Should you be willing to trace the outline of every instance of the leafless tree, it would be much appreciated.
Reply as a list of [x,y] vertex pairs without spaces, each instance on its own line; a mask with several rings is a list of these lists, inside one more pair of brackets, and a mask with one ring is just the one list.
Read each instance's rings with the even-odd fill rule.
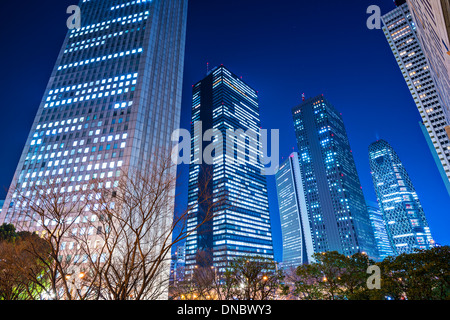
[[53,299],[111,299],[118,300],[167,299],[170,267],[170,253],[173,246],[181,242],[213,218],[216,208],[223,205],[223,200],[214,198],[211,191],[212,177],[205,175],[198,184],[199,201],[194,205],[201,205],[205,212],[204,216],[194,228],[186,229],[186,223],[192,212],[193,206],[174,216],[175,209],[176,185],[178,180],[176,167],[168,153],[160,151],[148,162],[139,164],[139,168],[131,166],[118,168],[113,174],[101,179],[93,178],[83,181],[77,181],[72,177],[51,178],[31,180],[25,188],[22,184],[16,190],[14,200],[14,211],[15,221],[19,221],[18,229],[35,231],[51,248],[48,256],[42,256],[36,250],[35,254],[46,270],[46,278],[50,282],[48,293]]
[[[243,256],[230,261],[228,266],[220,268],[204,266],[200,263],[195,267],[191,278],[186,280],[177,289],[175,298],[194,299],[237,300],[266,300],[275,299],[280,292],[280,282],[282,279],[282,272],[277,269],[276,263],[272,260],[256,256]],[[196,261],[202,261],[200,258]]]
[[[174,217],[175,207],[175,190],[178,179],[175,165],[165,152],[160,152],[153,160],[141,165],[140,169],[130,168],[122,169],[119,180],[109,188],[102,187],[96,190],[94,207],[89,208],[98,216],[98,221],[92,222],[90,227],[95,231],[95,240],[86,236],[81,247],[85,250],[84,254],[88,259],[89,269],[97,276],[100,296],[106,299],[122,300],[131,299],[135,300],[168,299],[168,292],[171,251],[172,247],[179,243],[198,230],[205,223],[213,218],[216,207],[221,205],[222,201],[214,199],[209,187],[212,182],[211,177],[198,183],[198,191],[201,195],[198,204],[206,208],[206,214],[202,221],[197,221],[196,227],[187,232],[186,223],[192,211],[192,206]],[[89,246],[86,241],[91,241]]]
[[282,274],[275,261],[262,257],[252,256],[250,257],[241,257],[234,260],[230,263],[230,268],[232,276],[239,285],[240,290],[236,290],[236,298],[240,300],[270,300],[275,298],[280,288],[280,281],[282,278]]
[[15,189],[14,208],[15,221],[18,221],[17,228],[23,231],[30,230],[39,235],[49,248],[49,253],[44,254],[36,248],[30,246],[29,250],[44,268],[43,282],[39,285],[46,289],[47,296],[53,299],[85,299],[79,293],[71,288],[71,275],[79,257],[80,247],[73,235],[77,225],[87,214],[86,209],[91,200],[88,183],[74,185],[73,180],[63,177],[48,177],[28,181],[26,188],[19,186]]

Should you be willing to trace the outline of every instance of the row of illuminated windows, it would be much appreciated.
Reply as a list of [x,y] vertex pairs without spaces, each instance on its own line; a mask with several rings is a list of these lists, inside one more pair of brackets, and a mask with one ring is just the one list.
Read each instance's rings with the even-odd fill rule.
[[[58,93],[62,93],[71,91],[85,89],[81,91],[76,91],[77,95],[81,94],[90,93],[101,91],[105,89],[110,89],[112,84],[112,88],[116,88],[119,81],[123,85],[124,81],[134,79],[133,82],[138,77],[138,73],[132,73],[128,74],[124,74],[122,75],[95,81],[87,82],[75,85],[53,89],[48,92],[49,95],[57,95]],[[129,81],[125,82],[126,87],[129,83]],[[106,87],[99,85],[107,85]],[[94,88],[90,88],[88,90],[88,87],[92,87]],[[52,99],[54,100],[56,96]],[[131,83],[135,84],[136,82]],[[94,85],[98,87],[94,87]]]
[[84,117],[79,117],[81,118],[78,118],[63,120],[60,122],[59,121],[41,124],[38,124],[36,128],[36,130],[48,128],[52,128],[53,126],[57,127],[61,125],[62,126],[66,125],[67,124],[69,125],[78,123],[78,121],[83,122],[84,122]]
[[[43,143],[43,139],[38,137],[45,135],[55,134],[77,130],[81,130],[83,127],[82,125],[74,126],[70,126],[63,127],[56,129],[38,132],[33,135],[33,139],[30,144],[32,146],[36,145],[40,145]],[[89,136],[98,135],[102,133],[102,129],[96,129],[98,130],[93,130],[88,133]],[[73,147],[78,146],[78,141],[73,142]],[[126,139],[128,133],[124,133],[122,139]],[[106,141],[106,137],[103,137],[99,140],[102,142]],[[100,126],[104,123],[101,120],[96,126]],[[108,138],[107,137],[108,141],[112,141],[112,134]],[[123,104],[116,104],[116,107],[123,107]],[[122,117],[118,121],[119,124],[123,122]],[[115,124],[115,119],[113,119],[111,124]],[[51,146],[47,146],[47,150],[49,150]],[[85,128],[87,128],[88,124],[85,124]],[[85,142],[82,140],[81,144]],[[98,140],[97,137],[94,141]],[[120,137],[117,134],[116,137]]]
[[139,22],[147,19],[149,15],[149,11],[145,11],[138,14],[137,13],[132,15],[121,17],[103,22],[82,27],[78,29],[73,29],[70,38],[77,37],[82,35],[91,33],[104,30],[110,28],[109,24],[120,22],[123,24]]
[[[41,171],[38,173],[35,172],[26,174],[26,177],[30,178],[34,178],[39,177],[39,178],[52,176],[65,174],[69,174],[72,170],[70,168],[61,168],[59,169]],[[120,169],[114,175],[113,171],[94,173],[92,174],[92,179],[98,179],[111,178],[115,176],[118,177],[120,176]],[[90,174],[82,175],[74,176],[76,175],[71,176],[70,181],[74,182],[89,181],[91,178]],[[95,166],[91,165],[88,166],[89,170],[87,171],[96,170],[100,170],[100,165],[96,164]],[[79,186],[72,187],[72,186],[68,188],[68,192],[72,192],[74,187],[75,191],[80,191]],[[22,183],[22,189],[26,188],[31,185],[26,181]],[[108,163],[102,163],[102,170],[108,169]],[[109,169],[113,169],[116,165],[114,161],[109,164]],[[119,168],[123,165],[123,161],[117,161],[117,168]],[[73,173],[78,173],[78,167],[75,167],[72,169]],[[109,188],[108,184],[106,188]],[[83,168],[84,171],[84,167],[80,167]]]
[[[51,159],[48,165],[49,167],[53,166],[55,160],[55,166],[59,166],[59,160],[57,159],[63,156],[66,157],[70,154],[68,149],[63,152],[53,152],[49,154],[41,155],[43,154],[38,155],[29,153],[26,158],[26,160],[36,161]],[[89,149],[92,152],[96,152],[98,147],[98,152],[103,151],[103,145],[100,146],[95,146],[91,148],[85,148],[84,153],[89,153]],[[119,144],[118,142],[113,144],[107,144],[104,150],[111,150],[111,146],[113,146],[113,150],[119,148]],[[71,157],[70,159],[62,159],[62,165],[66,165],[66,161],[69,165],[75,161]],[[127,142],[122,142],[120,145],[121,149],[125,148]],[[71,156],[75,155],[77,150],[73,149],[70,152]],[[83,154],[83,148],[78,149],[78,154]],[[95,157],[90,155],[89,161],[94,161]],[[102,155],[98,153],[97,160],[101,160]],[[112,155],[113,159],[118,155],[115,151]],[[87,158],[86,156],[82,158],[82,162],[86,162]],[[76,158],[75,163],[79,163],[79,158]],[[109,158],[108,154],[105,154],[105,159]],[[123,151],[120,152],[120,157],[123,156]],[[65,144],[61,144],[61,148],[63,148]],[[47,149],[48,151],[50,146],[48,146]],[[42,148],[41,152],[44,150]]]
[[[36,131],[33,136],[34,140],[30,141],[32,146],[36,144],[38,145],[42,143],[42,139],[37,139],[40,137],[46,135],[46,136],[53,135],[60,133],[78,130],[80,130],[84,127],[81,124],[77,126],[74,125],[70,126],[71,124],[75,124],[78,122],[78,118],[73,119],[73,123],[71,119],[69,119],[66,121],[64,120],[60,122],[58,121],[49,123],[47,127],[47,124],[39,125],[37,126],[36,130],[42,129],[49,128],[48,130],[44,130],[40,132]],[[55,127],[67,125],[66,127],[51,129],[49,129],[53,127],[53,123]],[[84,122],[84,117],[80,117],[80,122]],[[88,124],[85,124],[84,128],[87,128]]]
[[[57,107],[61,105],[63,106],[66,105],[74,103],[92,100],[110,96],[119,95],[123,93],[128,93],[130,90],[130,88],[123,88],[125,89],[120,88],[122,89],[113,90],[104,92],[96,93],[89,95],[74,98],[70,98],[51,102],[44,105],[44,109],[48,108]],[[115,108],[118,109],[116,108],[122,107],[123,108],[127,106],[125,102],[121,102],[121,106],[117,106],[117,104],[115,104]],[[135,91],[135,87],[131,87],[131,91]],[[132,106],[132,102],[128,102],[128,106]],[[133,81],[134,84],[137,81]],[[109,85],[106,87],[110,87]]]
[[[31,161],[36,159],[39,161],[42,159],[46,160],[50,158],[50,159],[57,159],[62,156],[67,157],[69,154],[69,149],[63,152],[59,151],[61,152],[56,153],[54,152],[50,154],[40,155],[39,156],[35,155],[31,156]],[[98,151],[103,151],[103,145],[100,146],[95,146],[91,148],[89,147],[84,149],[84,153],[86,154],[90,152],[96,152],[98,147]],[[115,143],[113,144],[107,144],[105,150],[110,150],[112,145],[114,150],[119,148],[119,143]],[[120,148],[122,149],[126,147],[126,142],[120,143]],[[69,155],[75,155],[77,149],[72,149]],[[78,154],[83,154],[83,149],[78,149]],[[53,166],[53,160],[48,163],[48,167]],[[82,162],[86,162],[87,158],[86,156],[82,158]],[[68,159],[68,164],[72,164],[73,159]],[[55,166],[59,165],[59,160],[55,160]],[[79,158],[75,158],[75,163],[79,163]],[[64,165],[66,163],[66,159],[62,159]],[[30,156],[29,154],[25,160],[29,160]],[[99,156],[98,159],[99,161]]]
[[144,3],[148,2],[152,2],[152,0],[146,1],[148,0],[135,0],[137,1],[132,1],[125,4],[118,5],[111,7],[111,11],[116,10],[127,7],[132,5]]
[[143,52],[143,48],[139,48],[137,49],[129,50],[118,53],[106,55],[101,57],[93,58],[78,62],[67,64],[69,65],[59,66],[57,70],[61,70],[69,68],[81,66],[90,64],[91,63],[103,61],[121,57],[128,56],[133,54],[137,54]]
[[249,87],[249,86],[239,79],[236,79],[228,70],[224,68],[221,68],[214,72],[216,76],[219,71],[222,70],[224,74],[228,76],[228,80],[235,86],[241,89],[245,92],[249,94],[251,97],[256,98],[257,98],[257,91],[256,91]]
[[[115,32],[110,34],[97,37],[76,42],[70,44],[67,49],[65,49],[64,53],[69,53],[78,51],[98,46],[105,44],[107,39],[109,39],[122,36],[130,32],[131,31],[127,30],[125,31]],[[135,31],[139,31],[142,29],[140,28],[135,28],[137,29],[132,29],[131,32]]]
[[[78,61],[82,61],[99,56],[105,55],[112,53],[129,50],[140,47],[144,40],[144,33],[137,31],[144,30],[138,27],[123,31],[117,30],[111,30],[109,34],[91,38],[87,36],[81,39],[77,43],[86,42],[83,45],[74,43],[74,47],[68,47],[72,44],[69,44],[67,48],[65,48],[64,55],[59,62],[59,65],[66,65],[73,64]],[[79,69],[86,69],[87,66],[83,67],[81,63]],[[98,61],[105,61],[101,63],[105,64],[106,59]]]
[[[100,40],[96,42],[84,45],[82,45],[78,46],[78,42],[76,47],[69,49],[67,49],[63,52],[65,53],[69,53],[90,48],[97,46],[100,46],[106,43],[106,41],[104,40]],[[88,43],[91,41],[89,40],[87,40]],[[75,44],[72,44],[72,46],[75,46]],[[103,37],[106,38],[106,36]],[[101,39],[101,37],[98,38]],[[122,31],[121,33],[123,33]]]

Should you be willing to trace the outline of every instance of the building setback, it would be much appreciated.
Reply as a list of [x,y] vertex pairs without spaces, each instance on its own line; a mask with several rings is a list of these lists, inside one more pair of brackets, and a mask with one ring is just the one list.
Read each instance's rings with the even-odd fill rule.
[[312,262],[313,246],[305,196],[301,175],[298,154],[294,151],[283,164],[281,164],[276,175],[276,183],[282,235],[283,263],[283,268],[296,267],[303,264]]
[[[219,269],[225,267],[233,259],[244,256],[260,256],[273,260],[273,249],[268,200],[266,176],[262,173],[264,166],[260,161],[262,150],[260,131],[261,126],[257,92],[222,65],[211,70],[205,78],[193,86],[191,134],[191,158],[189,176],[188,205],[192,209],[187,224],[187,231],[192,232],[193,227],[203,221],[207,210],[202,204],[205,194],[214,195],[214,200],[221,199],[222,205],[215,209],[215,217],[186,239],[186,269],[188,274],[196,265],[204,263],[198,260],[197,253],[202,252],[207,255],[206,264],[215,266]],[[222,137],[222,143],[215,139],[216,147],[213,163],[209,163],[203,155],[210,146],[209,142],[200,143],[209,129],[215,129]],[[201,182],[212,180],[207,190],[200,191]]]
[[432,75],[432,68],[427,59],[418,37],[417,28],[406,1],[397,1],[398,7],[382,17],[384,33],[404,77],[422,119],[421,128],[424,133],[435,161],[438,165],[438,169],[449,194],[450,194],[450,140],[449,136],[450,112],[444,105],[441,100],[439,94],[439,89]]
[[362,189],[342,117],[334,107],[322,94],[315,97],[308,99],[292,110],[295,130],[297,140],[302,179],[315,252],[336,251],[346,255],[351,255],[357,252],[364,252],[372,258],[377,259],[377,252],[374,234],[369,218]]
[[369,156],[371,172],[377,199],[387,227],[387,232],[394,254],[411,253],[416,249],[428,249],[434,245],[426,218],[421,204],[411,180],[403,164],[394,149],[384,140],[379,140],[369,145]]

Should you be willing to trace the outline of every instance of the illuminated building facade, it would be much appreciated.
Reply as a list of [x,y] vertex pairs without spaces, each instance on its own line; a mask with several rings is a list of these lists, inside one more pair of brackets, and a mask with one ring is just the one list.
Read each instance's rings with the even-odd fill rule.
[[[449,194],[450,194],[450,147],[449,128],[450,112],[444,105],[439,95],[439,88],[434,80],[432,70],[419,40],[417,28],[408,5],[405,1],[398,1],[398,7],[382,17],[384,33],[399,66],[421,116],[422,120],[420,124],[421,128],[424,133],[434,158],[438,165],[438,169]],[[423,2],[424,5],[428,0]],[[446,76],[443,72],[442,76]]]
[[419,40],[422,48],[427,58],[436,88],[446,110],[446,114],[450,114],[450,21],[450,3],[445,0],[408,0],[408,5],[415,22],[417,34]]
[[[193,95],[191,131],[191,158],[189,176],[188,205],[191,209],[187,231],[192,232],[193,228],[204,220],[207,209],[202,205],[201,184],[212,179],[202,194],[214,195],[214,201],[221,199],[221,205],[214,209],[215,217],[203,225],[192,235],[186,239],[186,269],[188,274],[200,262],[196,260],[198,251],[208,255],[208,264],[220,269],[233,259],[238,257],[255,255],[273,259],[273,250],[266,178],[262,173],[264,166],[259,159],[262,151],[260,135],[261,127],[257,92],[223,66],[218,66],[209,72],[205,78],[193,86]],[[202,160],[202,156],[210,144],[206,142],[200,144],[205,132],[214,128],[222,137],[223,141],[214,140],[217,146],[213,164]],[[238,163],[234,161],[239,158],[243,160]],[[230,132],[235,132],[236,136],[230,135]],[[232,151],[226,150],[231,145]],[[201,126],[200,132],[195,131]]]
[[300,169],[298,154],[294,152],[289,157],[280,167],[276,175],[276,183],[282,235],[283,262],[282,260],[283,268],[297,267],[302,264],[312,262],[313,246],[309,221],[306,202]]
[[[45,91],[20,159],[0,217],[0,223],[12,223],[20,230],[40,231],[39,221],[35,221],[25,214],[17,200],[16,185],[24,195],[42,179],[64,182],[66,194],[73,194],[75,200],[77,192],[93,179],[105,179],[104,188],[114,188],[120,178],[121,170],[140,169],[142,164],[150,162],[155,152],[172,146],[171,133],[180,126],[181,100],[187,14],[187,0],[104,0],[100,1],[82,0],[79,5],[81,12],[81,28],[69,30],[64,41]],[[75,221],[72,236],[77,236],[77,232],[89,232]],[[86,210],[85,220],[94,219],[94,214]]]
[[377,204],[377,203],[368,202],[367,205],[370,220],[373,228],[380,260],[382,260],[389,256],[393,256],[394,255],[389,238],[387,232],[386,223],[382,213]]
[[351,255],[357,252],[365,252],[369,257],[377,259],[377,252],[374,234],[369,218],[365,201],[354,160],[341,114],[334,107],[324,96],[320,95],[306,100],[292,110],[297,141],[303,186],[306,200],[314,248],[314,252],[337,251],[346,255]]
[[424,212],[411,180],[403,164],[394,149],[384,140],[379,140],[369,145],[369,157],[371,170],[374,186],[378,201],[386,223],[387,231],[391,245],[395,255],[406,253],[412,253],[416,249],[429,249],[434,244]]
[[170,281],[173,285],[184,280],[185,270],[184,271],[185,265],[185,249],[184,245],[181,245],[176,248],[176,250],[173,255],[172,253],[171,266],[171,270]]

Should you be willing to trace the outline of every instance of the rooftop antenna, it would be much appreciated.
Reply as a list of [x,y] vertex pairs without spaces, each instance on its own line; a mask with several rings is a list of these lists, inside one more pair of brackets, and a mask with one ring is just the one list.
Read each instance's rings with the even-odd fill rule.
[[209,74],[209,62],[207,62],[207,74]]
[[303,93],[302,96],[302,101],[305,101],[305,93]]

